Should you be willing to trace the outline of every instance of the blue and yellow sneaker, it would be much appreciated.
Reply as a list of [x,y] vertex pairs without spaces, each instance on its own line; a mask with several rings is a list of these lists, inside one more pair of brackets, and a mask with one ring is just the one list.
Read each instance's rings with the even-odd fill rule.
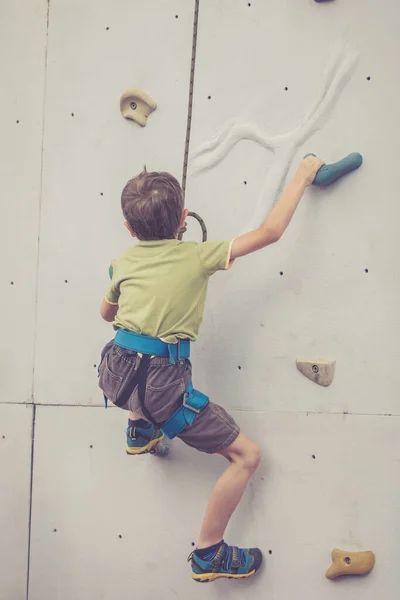
[[141,421],[140,425],[133,425],[134,422],[129,422],[129,425],[126,431],[127,437],[127,443],[126,450],[127,454],[134,455],[147,454],[145,453],[153,452],[157,445],[164,437],[161,431],[155,428],[152,424]]
[[250,577],[258,571],[262,562],[262,552],[257,548],[244,549],[228,545],[223,541],[212,547],[194,551],[189,557],[192,568],[192,578],[198,582],[211,582],[220,578],[227,578],[238,579]]

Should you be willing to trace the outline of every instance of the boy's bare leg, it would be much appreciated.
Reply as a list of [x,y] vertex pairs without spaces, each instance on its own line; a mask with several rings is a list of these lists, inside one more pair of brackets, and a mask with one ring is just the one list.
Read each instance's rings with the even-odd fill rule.
[[133,421],[135,420],[139,420],[141,418],[140,415],[132,411],[129,411],[129,419]]
[[249,438],[241,432],[236,440],[226,449],[219,453],[229,460],[231,464],[217,481],[210,497],[199,537],[198,548],[206,548],[218,543],[223,539],[225,530],[233,513],[241,499],[249,480],[259,465],[261,457],[260,448]]

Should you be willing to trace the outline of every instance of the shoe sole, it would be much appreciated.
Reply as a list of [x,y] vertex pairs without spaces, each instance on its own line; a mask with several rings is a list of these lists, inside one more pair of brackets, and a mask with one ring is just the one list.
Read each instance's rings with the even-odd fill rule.
[[136,455],[145,454],[151,452],[154,447],[161,441],[163,440],[164,436],[160,437],[150,441],[146,446],[136,448],[127,446],[126,449],[126,453],[130,455]]
[[253,569],[251,572],[244,574],[212,573],[196,574],[192,573],[193,580],[197,582],[202,583],[212,582],[220,578],[231,579],[242,579],[247,578],[255,574],[257,570]]

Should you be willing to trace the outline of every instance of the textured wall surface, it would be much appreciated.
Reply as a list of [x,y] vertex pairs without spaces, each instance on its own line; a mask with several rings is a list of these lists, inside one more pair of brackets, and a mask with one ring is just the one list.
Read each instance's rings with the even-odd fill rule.
[[[126,596],[148,600],[210,597],[333,600],[397,600],[400,586],[399,558],[400,506],[399,316],[400,278],[396,262],[400,252],[397,168],[400,9],[396,1],[357,0],[317,3],[312,0],[199,0],[186,204],[206,221],[209,239],[231,238],[260,223],[293,173],[300,158],[311,151],[331,163],[356,150],[364,155],[363,167],[326,190],[310,188],[280,243],[237,262],[233,269],[213,277],[201,336],[194,349],[195,385],[231,411],[241,428],[262,446],[264,458],[227,532],[227,540],[240,545],[257,544],[265,551],[265,568],[249,582],[218,582],[205,588],[192,583],[186,559],[197,536],[209,491],[225,464],[222,458],[200,455],[177,440],[168,459],[124,455],[125,414],[114,408],[104,411],[96,376],[100,349],[113,330],[99,318],[99,303],[108,285],[108,262],[130,243],[120,215],[119,196],[125,181],[142,168],[170,171],[181,179],[184,165],[195,1],[61,0],[4,0],[0,3],[1,93],[1,221],[3,334],[0,339],[0,465],[2,477],[0,500],[0,600],[108,600]],[[323,577],[334,546],[350,550],[375,550],[378,564],[368,577],[332,583]],[[159,103],[144,129],[120,117],[119,96],[129,86],[142,88]],[[296,371],[295,358],[304,356],[336,359],[335,379],[328,389],[315,385]],[[190,221],[186,239],[201,239],[197,224]]]
[[0,600],[17,600],[25,598],[27,577],[30,502],[31,460],[32,407],[28,406],[12,404],[0,404],[0,464],[1,482],[0,505]]
[[0,390],[0,402],[30,402],[32,395],[32,378],[35,325],[39,211],[41,195],[42,133],[43,127],[46,33],[46,0],[23,0],[15,2],[5,0],[0,3],[0,50],[2,58],[0,62],[1,93],[0,100],[0,175],[1,197],[0,242],[2,262],[1,303],[3,318],[0,342],[1,371]]

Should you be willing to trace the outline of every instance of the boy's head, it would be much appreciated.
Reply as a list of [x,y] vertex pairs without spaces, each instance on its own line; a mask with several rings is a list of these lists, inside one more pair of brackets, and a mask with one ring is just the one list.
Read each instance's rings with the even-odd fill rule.
[[184,223],[188,212],[184,209],[182,188],[176,178],[165,172],[148,172],[145,167],[140,174],[128,181],[122,193],[121,200],[122,210],[126,221],[126,225],[130,232],[140,240],[151,240],[172,239],[176,238],[180,228]]

